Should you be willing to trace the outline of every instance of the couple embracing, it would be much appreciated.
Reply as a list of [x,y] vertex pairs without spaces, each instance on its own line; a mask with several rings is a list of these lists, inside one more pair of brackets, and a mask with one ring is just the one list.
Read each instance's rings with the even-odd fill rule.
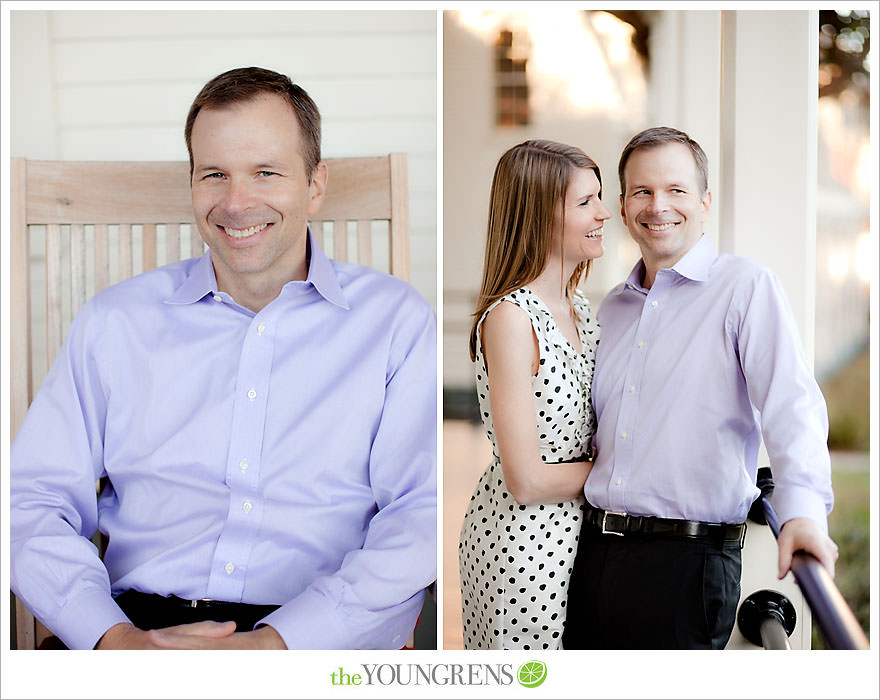
[[459,546],[465,649],[673,649],[724,648],[733,628],[740,591],[741,551],[747,511],[759,492],[755,484],[759,446],[764,439],[776,484],[773,500],[781,525],[777,574],[785,576],[795,550],[811,552],[832,574],[838,549],[826,534],[832,501],[825,401],[805,360],[789,306],[776,276],[753,261],[717,252],[702,229],[711,204],[705,152],[687,133],[661,126],[636,134],[624,148],[619,162],[620,216],[642,254],[628,278],[609,292],[596,317],[577,288],[603,250],[603,223],[610,218],[598,165],[577,147],[544,140],[530,140],[510,149],[499,160],[492,183],[484,273],[470,338],[482,419],[493,446],[493,460],[480,479],[465,515]]

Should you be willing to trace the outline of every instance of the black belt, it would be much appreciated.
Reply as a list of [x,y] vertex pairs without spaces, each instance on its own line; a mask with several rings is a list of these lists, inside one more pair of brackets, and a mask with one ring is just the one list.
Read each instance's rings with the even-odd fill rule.
[[621,536],[628,535],[642,535],[679,537],[692,539],[709,538],[722,541],[743,541],[746,527],[746,523],[732,524],[724,524],[675,519],[670,519],[648,516],[637,516],[618,512],[601,510],[586,504],[584,510],[585,522],[599,529],[601,533]]
[[116,597],[116,602],[135,626],[144,629],[153,629],[195,622],[208,619],[220,622],[231,620],[236,621],[238,631],[250,630],[260,620],[279,608],[279,605],[262,605],[204,599],[200,600],[188,600],[177,597],[143,593],[135,590],[128,590]]

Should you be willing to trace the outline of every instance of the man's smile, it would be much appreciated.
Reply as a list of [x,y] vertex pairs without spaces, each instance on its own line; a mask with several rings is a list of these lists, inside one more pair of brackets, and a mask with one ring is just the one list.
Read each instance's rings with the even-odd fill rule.
[[237,239],[243,239],[254,235],[262,231],[272,224],[270,223],[263,223],[247,228],[241,229],[237,229],[220,225],[217,226],[228,236]]
[[669,230],[675,227],[679,222],[651,223],[642,222],[641,225],[651,231],[656,232],[661,232]]

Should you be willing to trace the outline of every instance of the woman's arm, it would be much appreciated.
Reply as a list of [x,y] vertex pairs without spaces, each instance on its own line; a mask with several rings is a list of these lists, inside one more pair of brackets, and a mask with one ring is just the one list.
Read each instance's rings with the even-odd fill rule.
[[500,303],[488,314],[481,327],[483,353],[487,363],[490,407],[501,464],[508,491],[519,504],[556,503],[574,499],[582,495],[584,483],[592,466],[592,462],[585,461],[554,464],[546,464],[541,461],[533,395],[532,380],[539,365],[539,352],[536,337],[527,314],[513,303]]

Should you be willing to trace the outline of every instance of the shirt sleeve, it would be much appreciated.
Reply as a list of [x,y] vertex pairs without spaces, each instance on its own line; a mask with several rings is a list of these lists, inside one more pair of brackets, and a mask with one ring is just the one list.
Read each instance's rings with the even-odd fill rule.
[[103,475],[103,428],[107,405],[94,350],[100,346],[101,326],[91,302],[79,313],[25,419],[11,449],[10,496],[10,581],[12,590],[34,614],[71,649],[91,649],[109,627],[128,620],[111,597],[109,576],[91,539],[97,529],[96,481]]
[[335,574],[318,578],[299,595],[260,622],[274,626],[290,649],[397,649],[405,645],[421,609],[425,589],[436,579],[436,375],[436,322],[431,308],[421,301],[408,307],[398,317],[407,319],[391,342],[383,412],[371,448],[369,469],[371,486],[378,509],[368,525],[363,547],[347,553]]
[[826,403],[802,351],[799,334],[781,284],[771,272],[762,269],[755,277],[747,292],[739,327],[738,349],[750,400],[760,413],[763,438],[770,460],[775,486],[772,500],[781,525],[792,518],[805,517],[817,522],[827,534],[827,516],[833,505],[829,454],[827,446],[828,422]]

